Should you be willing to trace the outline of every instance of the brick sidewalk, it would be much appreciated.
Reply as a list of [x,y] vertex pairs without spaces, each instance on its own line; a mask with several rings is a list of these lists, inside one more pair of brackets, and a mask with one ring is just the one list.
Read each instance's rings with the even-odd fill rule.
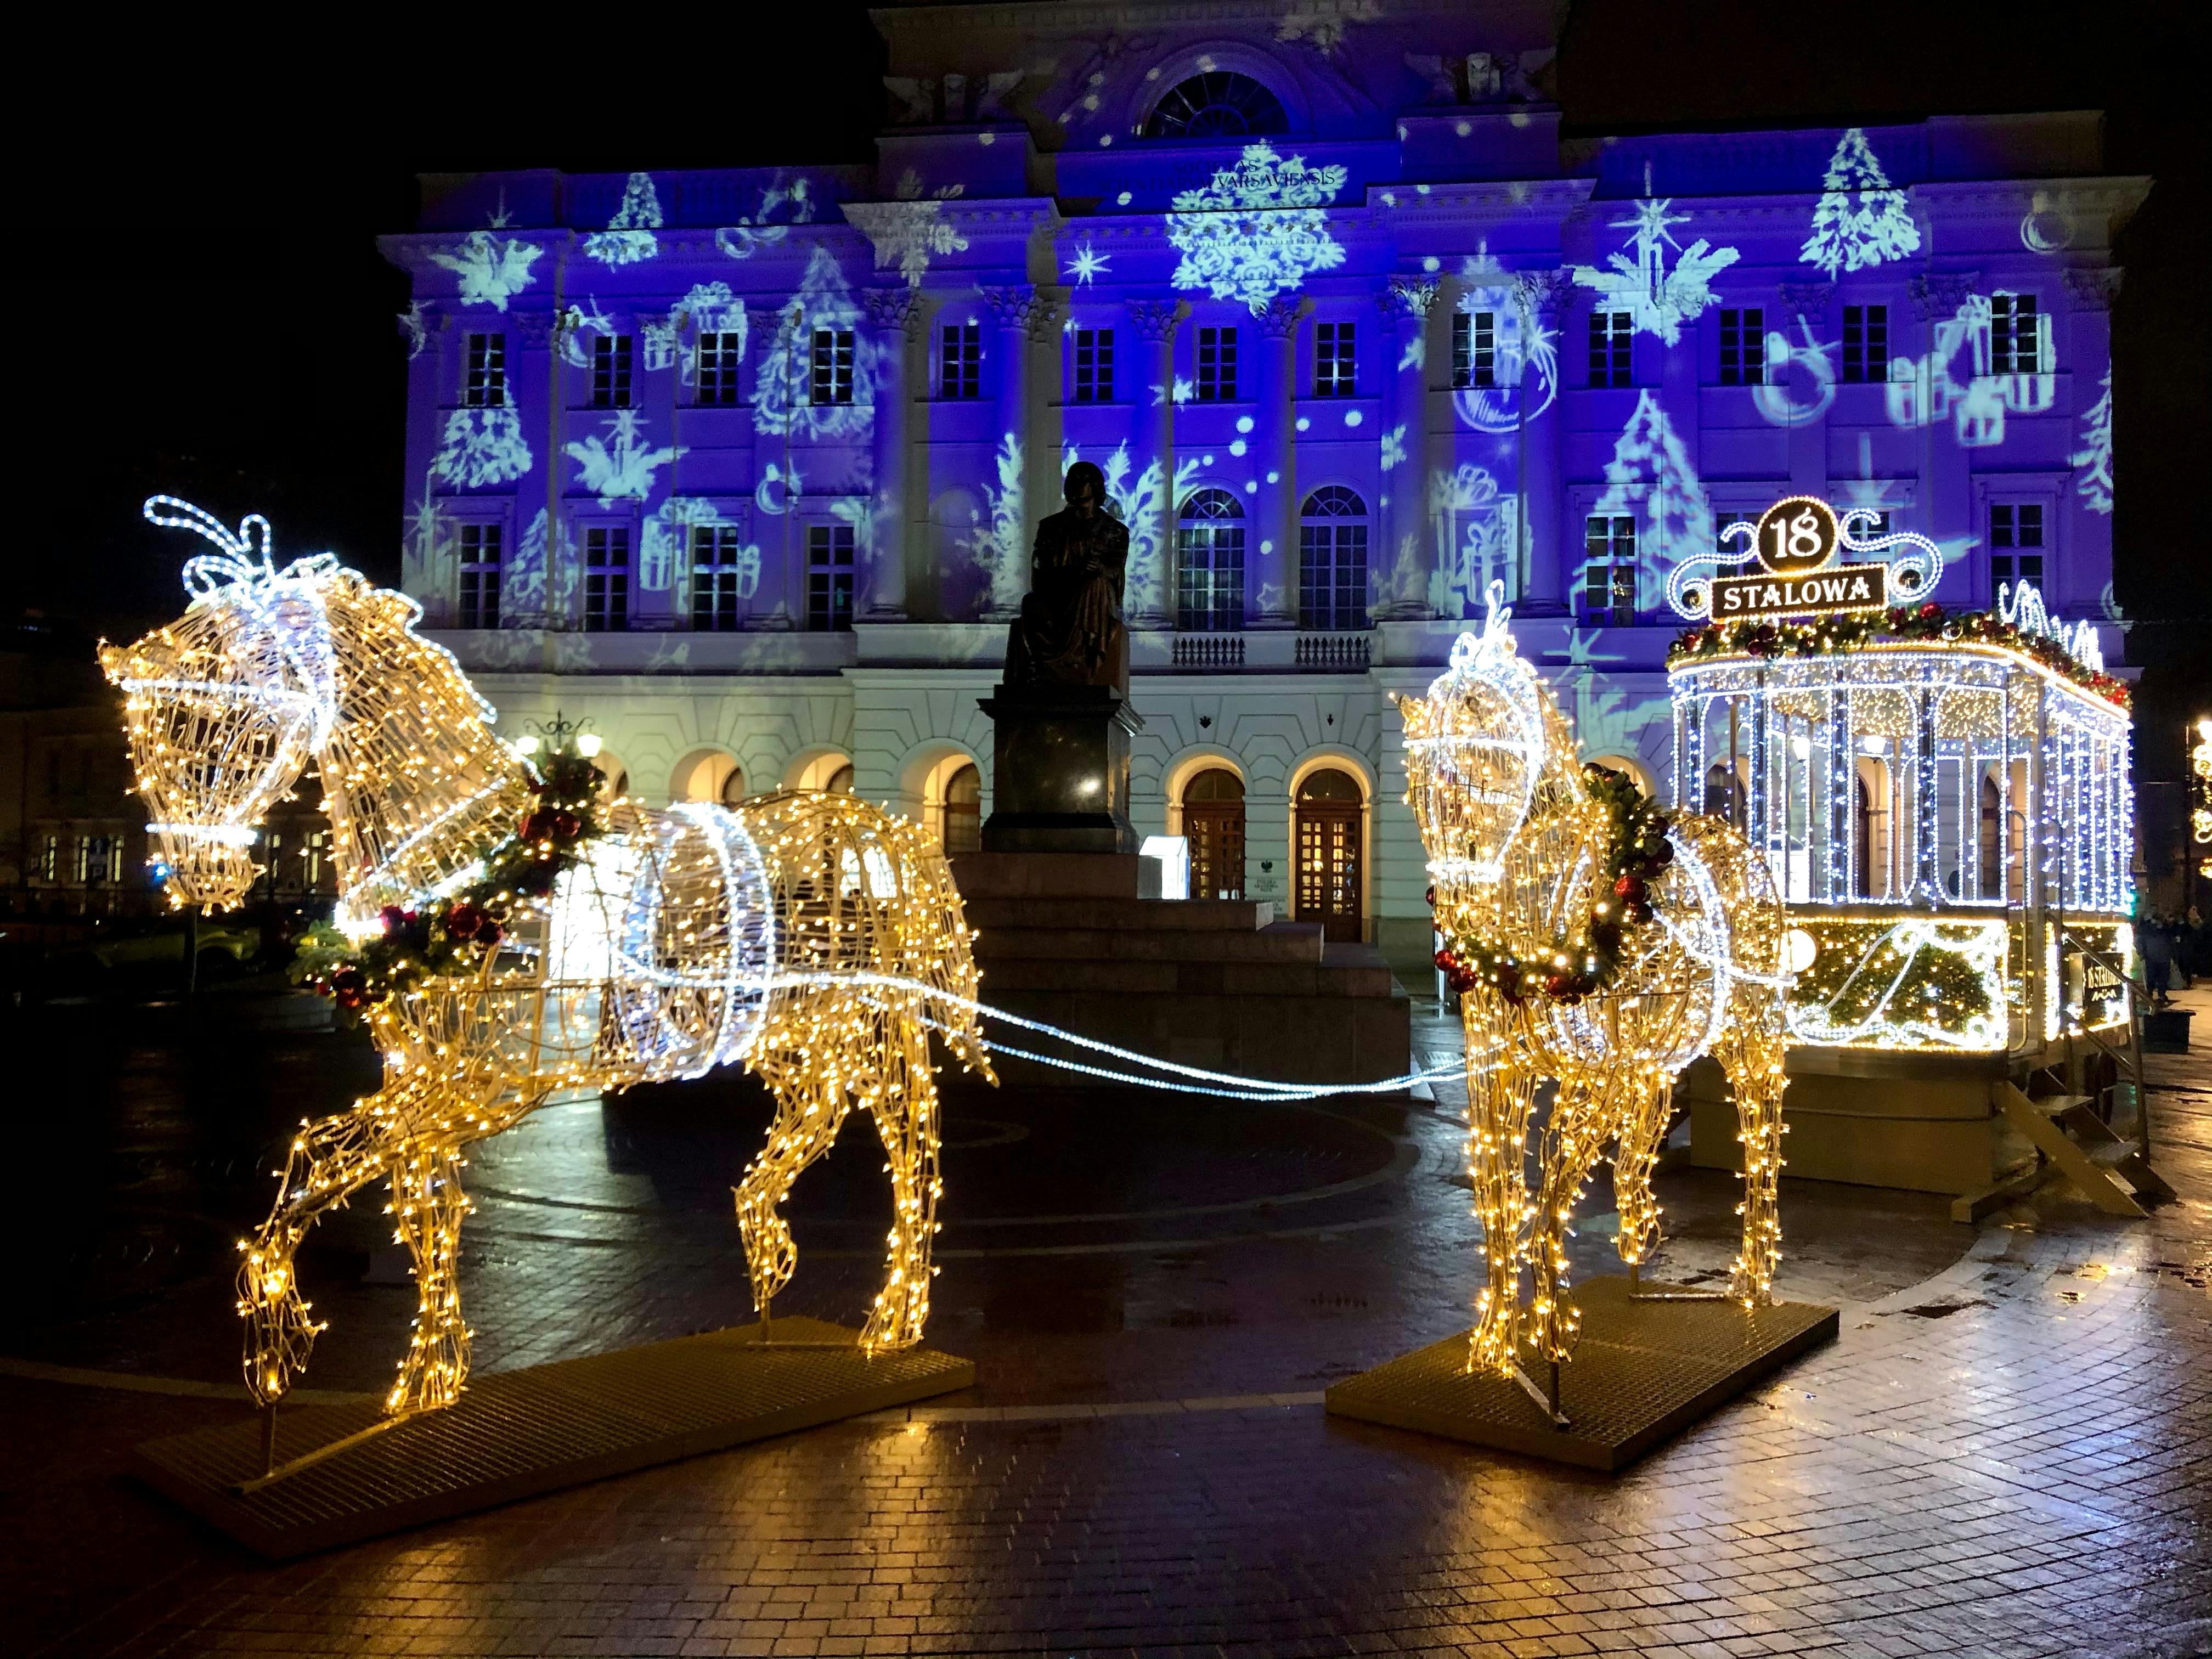
[[[1016,1140],[947,1161],[981,1213],[951,1226],[933,1341],[978,1358],[983,1386],[944,1411],[848,1425],[653,1471],[275,1569],[259,1566],[120,1479],[120,1450],[147,1435],[235,1417],[237,1404],[0,1377],[10,1427],[0,1534],[13,1638],[51,1656],[230,1654],[1461,1653],[2180,1655],[2212,1650],[2212,1500],[2203,1475],[2212,1444],[2212,1060],[2156,1060],[2162,1168],[2184,1196],[2148,1223],[2112,1222],[2057,1187],[1972,1231],[1942,1220],[1940,1200],[1785,1182],[1785,1291],[1846,1301],[1842,1339],[1616,1480],[1589,1476],[1324,1417],[1313,1400],[1328,1380],[1459,1327],[1476,1269],[1448,1115],[1384,1111],[1142,1118],[1138,1104],[1078,1121],[1063,1104],[1000,1095],[957,1108]],[[676,1194],[666,1164],[641,1177],[590,1108],[476,1159],[485,1203],[469,1261],[470,1309],[487,1364],[514,1364],[744,1316],[726,1213]],[[14,1351],[52,1362],[215,1380],[232,1376],[216,1279],[57,1327]],[[800,1186],[793,1212],[823,1213],[804,1310],[836,1314],[866,1290],[879,1220],[838,1185]],[[1086,1192],[1056,1207],[1013,1174],[1003,1190],[974,1173],[1180,1132],[1195,1139],[1164,1170],[1131,1158],[1096,1177],[1140,1193],[1126,1211]],[[310,1382],[370,1387],[386,1372],[406,1302],[366,1279],[330,1299],[340,1319]],[[1673,1273],[1726,1260],[1727,1186],[1686,1171],[1666,1179]],[[1577,1271],[1597,1267],[1601,1239],[1583,1238]]]

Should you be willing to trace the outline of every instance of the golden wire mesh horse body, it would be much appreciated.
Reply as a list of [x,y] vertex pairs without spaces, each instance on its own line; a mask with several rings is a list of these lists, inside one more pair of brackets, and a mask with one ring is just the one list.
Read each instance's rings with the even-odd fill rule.
[[[1570,953],[1592,924],[1621,932],[1618,974],[1594,994],[1555,996],[1542,988],[1472,981],[1462,990],[1469,1106],[1468,1168],[1486,1235],[1486,1279],[1471,1342],[1470,1368],[1512,1372],[1524,1341],[1554,1365],[1571,1352],[1579,1316],[1567,1293],[1566,1235],[1575,1201],[1610,1141],[1622,1261],[1640,1265],[1659,1240],[1659,1210],[1649,1184],[1679,1072],[1697,1056],[1711,1053],[1724,1068],[1736,1098],[1744,1154],[1743,1230],[1729,1293],[1748,1304],[1768,1301],[1780,1246],[1777,1201],[1784,1040],[1784,909],[1768,865],[1726,822],[1698,814],[1675,815],[1666,832],[1665,868],[1634,897],[1650,918],[1623,928],[1624,899],[1604,871],[1613,820],[1577,761],[1571,728],[1534,669],[1517,655],[1496,589],[1482,636],[1463,635],[1424,702],[1401,698],[1410,799],[1428,854],[1438,927],[1449,939],[1485,940],[1493,951],[1567,977],[1589,965]],[[1534,1188],[1527,1169],[1531,1110],[1538,1084],[1548,1077],[1558,1089],[1541,1133]]]
[[[763,1312],[794,1269],[797,1254],[778,1208],[801,1169],[827,1149],[854,1105],[872,1117],[887,1152],[894,1204],[885,1279],[860,1340],[869,1352],[917,1343],[927,1316],[939,1127],[927,1032],[938,1030],[956,1057],[989,1077],[974,1007],[976,976],[959,897],[938,845],[921,828],[845,795],[785,791],[729,808],[688,802],[659,812],[623,808],[542,901],[516,905],[517,921],[473,973],[429,977],[368,1011],[386,1082],[351,1109],[301,1126],[271,1216],[243,1250],[239,1285],[249,1389],[266,1406],[288,1391],[322,1327],[300,1291],[294,1257],[314,1218],[380,1176],[390,1181],[396,1236],[412,1255],[419,1303],[410,1347],[386,1404],[393,1415],[451,1404],[466,1376],[469,1338],[457,1286],[464,1151],[563,1091],[607,1091],[742,1061],[763,1078],[777,1103],[768,1142],[738,1188],[737,1213],[757,1306]],[[177,623],[100,655],[106,674],[125,690],[132,756],[178,903],[222,908],[243,899],[258,874],[249,854],[253,827],[313,762],[319,769],[341,884],[338,926],[356,938],[377,931],[385,906],[408,907],[462,888],[530,810],[532,775],[449,653],[416,635],[416,606],[323,556],[275,569],[258,516],[234,534],[195,508],[157,496],[147,516],[208,536],[222,551],[187,562],[191,605]]]

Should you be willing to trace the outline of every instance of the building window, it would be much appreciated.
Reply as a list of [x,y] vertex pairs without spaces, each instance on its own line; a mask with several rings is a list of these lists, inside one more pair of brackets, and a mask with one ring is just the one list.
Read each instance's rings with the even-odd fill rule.
[[1236,137],[1280,133],[1288,131],[1288,118],[1279,100],[1264,85],[1247,76],[1227,71],[1208,71],[1178,82],[1163,96],[1145,124],[1145,137]]
[[1074,401],[1080,403],[1109,403],[1114,400],[1114,334],[1110,329],[1077,329],[1074,338]]
[[45,837],[38,855],[36,867],[37,878],[43,883],[52,884],[57,881],[59,867],[59,837],[50,833]]
[[817,329],[812,334],[810,400],[815,405],[849,404],[854,401],[853,381],[854,335],[851,330]]
[[1355,351],[1355,324],[1349,322],[1316,324],[1316,333],[1314,396],[1317,398],[1349,398],[1356,395]]
[[744,555],[736,526],[695,526],[692,530],[692,627],[702,631],[732,631],[741,626],[744,597],[742,591]]
[[1758,386],[1765,383],[1764,334],[1763,310],[1759,308],[1724,308],[1720,312],[1720,384],[1730,386]]
[[467,361],[465,401],[468,406],[488,407],[505,406],[507,400],[504,334],[473,332],[467,337]]
[[2034,296],[1999,293],[1991,299],[1990,372],[1997,374],[2042,373],[2046,369],[2041,360],[2037,301]]
[[586,532],[585,626],[587,631],[624,631],[627,628],[629,613],[630,530],[628,526],[588,526]]
[[1844,309],[1842,379],[1848,383],[1882,383],[1887,380],[1889,356],[1886,305],[1846,306]]
[[1590,386],[1597,388],[1632,386],[1632,313],[1597,311],[1591,313],[1589,322],[1589,362]]
[[981,396],[981,329],[977,322],[947,324],[940,330],[940,397],[949,399],[973,399]]
[[1493,387],[1496,384],[1496,313],[1489,311],[1455,313],[1452,320],[1453,386],[1456,388]]
[[1586,518],[1585,544],[1586,562],[1583,593],[1583,621],[1596,625],[1632,626],[1637,619],[1637,521],[1633,516],[1595,514]]
[[2044,581],[2045,507],[2039,502],[1991,503],[1989,511],[1992,593],[2002,584],[2028,583],[2040,590]]
[[1201,327],[1199,331],[1197,389],[1196,397],[1200,402],[1228,402],[1237,400],[1237,330],[1234,327]]
[[697,402],[702,406],[734,407],[740,401],[739,366],[744,337],[736,332],[701,332],[697,341]]
[[622,409],[630,407],[632,351],[630,337],[599,335],[592,339],[592,407],[604,409]]
[[854,528],[848,524],[810,526],[807,533],[807,629],[811,631],[847,631],[852,628],[854,592]]
[[497,629],[500,625],[501,567],[504,527],[496,524],[463,524],[459,529],[459,626],[464,629]]
[[939,813],[939,837],[943,850],[947,855],[980,851],[981,783],[979,769],[972,763],[960,767],[945,782]]
[[1188,631],[1232,631],[1242,628],[1244,617],[1244,531],[1243,507],[1229,492],[1216,488],[1196,490],[1184,503],[1180,516],[1177,553],[1177,627]]
[[1352,491],[1340,486],[1328,486],[1307,497],[1302,510],[1300,561],[1300,627],[1314,630],[1360,629],[1368,627],[1368,529],[1366,503]]

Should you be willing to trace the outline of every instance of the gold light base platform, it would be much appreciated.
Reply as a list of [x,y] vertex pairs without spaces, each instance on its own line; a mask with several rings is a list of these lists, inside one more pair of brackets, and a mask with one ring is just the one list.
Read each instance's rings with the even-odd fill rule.
[[[1790,1302],[1748,1311],[1735,1301],[1632,1301],[1626,1277],[1598,1278],[1574,1287],[1582,1312],[1581,1334],[1571,1359],[1560,1368],[1560,1409],[1568,1425],[1559,1428],[1526,1390],[1510,1376],[1466,1374],[1468,1334],[1462,1334],[1382,1364],[1328,1389],[1325,1408],[1332,1413],[1607,1472],[1618,1471],[1798,1356],[1837,1336],[1839,1315],[1832,1308]],[[1684,1288],[1647,1281],[1639,1287],[1646,1293],[1681,1294]]]
[[[757,1324],[473,1379],[453,1408],[412,1417],[264,1485],[261,1419],[149,1442],[134,1449],[131,1468],[140,1479],[262,1556],[277,1560],[972,1386],[975,1364],[924,1347],[866,1358],[856,1349],[854,1330],[801,1317],[777,1317],[764,1347]],[[374,1426],[381,1418],[377,1406],[368,1403],[279,1410],[276,1422],[276,1468]]]

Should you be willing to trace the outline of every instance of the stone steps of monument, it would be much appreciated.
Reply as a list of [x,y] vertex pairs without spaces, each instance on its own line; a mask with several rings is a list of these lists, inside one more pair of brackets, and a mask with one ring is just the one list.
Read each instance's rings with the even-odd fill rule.
[[984,1000],[992,1002],[1000,990],[1043,991],[1267,998],[1390,999],[1401,994],[1386,963],[1368,947],[1340,947],[1335,958],[1306,963],[1212,961],[1188,959],[1138,960],[1097,957],[999,955],[991,949],[988,933],[975,953],[984,982]]
[[1323,961],[1322,930],[1317,924],[1281,924],[1243,931],[1114,927],[1087,920],[1074,926],[986,926],[981,953],[988,957],[1026,957],[1097,960],[1260,962],[1316,964]]
[[1249,934],[1267,926],[1261,913],[1272,914],[1272,907],[1249,901],[1138,899],[1133,896],[975,896],[963,890],[963,908],[969,927],[989,932],[1003,929],[1139,931]]

